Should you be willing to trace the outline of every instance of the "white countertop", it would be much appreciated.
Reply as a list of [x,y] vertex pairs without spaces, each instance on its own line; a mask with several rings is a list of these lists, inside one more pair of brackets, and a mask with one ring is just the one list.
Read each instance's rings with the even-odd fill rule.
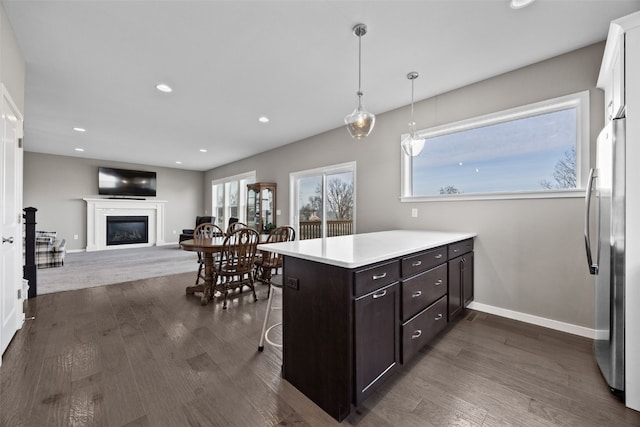
[[463,232],[447,232],[416,230],[392,230],[386,231],[343,236],[258,245],[258,249],[279,253],[284,255],[346,268],[354,268],[445,245],[451,243],[475,237],[477,233]]

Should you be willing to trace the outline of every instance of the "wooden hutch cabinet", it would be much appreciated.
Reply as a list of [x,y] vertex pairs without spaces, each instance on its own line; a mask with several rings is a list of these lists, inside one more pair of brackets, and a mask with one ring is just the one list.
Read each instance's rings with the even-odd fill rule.
[[246,217],[247,225],[262,234],[267,234],[276,227],[276,221],[275,217],[276,211],[276,183],[259,183],[247,184],[247,194]]

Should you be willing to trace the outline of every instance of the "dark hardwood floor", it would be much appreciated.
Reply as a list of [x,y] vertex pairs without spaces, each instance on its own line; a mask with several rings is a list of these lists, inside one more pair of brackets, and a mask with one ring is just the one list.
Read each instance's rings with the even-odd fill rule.
[[[249,291],[231,299],[228,310],[222,310],[220,302],[201,307],[198,298],[185,296],[184,288],[193,281],[196,272],[120,284],[39,296],[27,302],[27,320],[6,351],[1,369],[0,418],[1,426],[205,426],[338,425],[336,422],[280,377],[281,350],[267,346],[262,354],[256,351],[266,303],[266,288],[258,286],[259,301],[254,303]],[[350,416],[344,425],[383,426],[640,426],[640,413],[625,408],[609,393],[593,359],[590,340],[470,310]]]

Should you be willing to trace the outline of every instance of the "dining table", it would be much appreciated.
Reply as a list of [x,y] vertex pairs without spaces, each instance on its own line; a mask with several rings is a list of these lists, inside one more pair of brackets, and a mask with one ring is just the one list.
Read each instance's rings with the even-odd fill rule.
[[223,236],[208,238],[196,238],[183,241],[179,243],[183,250],[201,253],[204,261],[204,282],[186,287],[186,294],[189,295],[198,292],[202,292],[201,301],[201,305],[206,305],[213,297],[215,290],[215,275],[214,258],[216,254],[221,252],[226,237]]
[[[221,252],[225,239],[224,235],[215,237],[202,237],[186,240],[179,243],[183,250],[188,251],[201,253],[204,261],[204,283],[192,285],[186,287],[186,294],[190,295],[198,292],[202,292],[201,301],[201,305],[207,305],[209,301],[213,299],[215,291],[216,280],[215,275],[215,255]],[[259,240],[261,243],[267,241],[269,235],[265,234],[261,234]]]

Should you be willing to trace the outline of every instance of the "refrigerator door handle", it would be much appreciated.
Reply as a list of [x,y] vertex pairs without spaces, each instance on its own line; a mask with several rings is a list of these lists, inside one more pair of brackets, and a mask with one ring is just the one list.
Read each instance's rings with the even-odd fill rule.
[[592,193],[593,182],[597,177],[596,169],[592,168],[590,170],[586,192],[585,205],[585,225],[584,232],[586,252],[587,260],[590,274],[594,275],[598,273],[598,264],[593,262],[592,256],[590,232],[590,209]]

